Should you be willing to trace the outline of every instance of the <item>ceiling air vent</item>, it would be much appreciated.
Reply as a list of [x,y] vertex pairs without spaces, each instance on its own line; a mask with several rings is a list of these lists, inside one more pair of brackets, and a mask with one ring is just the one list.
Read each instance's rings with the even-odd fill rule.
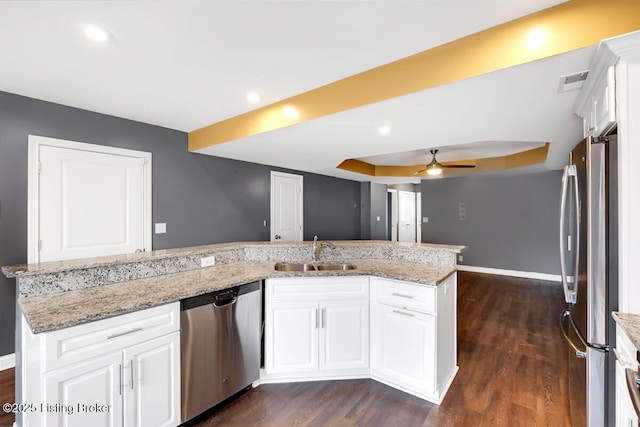
[[583,87],[584,83],[587,78],[589,71],[585,70],[580,72],[567,75],[561,76],[558,90],[558,93],[562,93],[581,89]]

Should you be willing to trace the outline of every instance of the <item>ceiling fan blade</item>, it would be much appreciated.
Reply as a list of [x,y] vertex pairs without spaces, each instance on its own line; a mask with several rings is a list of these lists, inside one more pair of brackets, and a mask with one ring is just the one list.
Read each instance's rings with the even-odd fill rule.
[[476,166],[477,165],[459,164],[461,165],[449,164],[441,164],[440,166],[443,168],[475,168]]
[[412,176],[413,175],[417,175],[422,173],[428,170],[426,169],[428,168],[424,168],[424,169],[417,171],[413,172]]

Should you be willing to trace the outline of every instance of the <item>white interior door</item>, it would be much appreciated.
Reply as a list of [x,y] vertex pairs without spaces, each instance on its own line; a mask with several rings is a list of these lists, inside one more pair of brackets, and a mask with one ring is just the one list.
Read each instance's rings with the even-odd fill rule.
[[389,211],[390,223],[390,241],[398,241],[398,191],[394,189],[389,189],[388,193],[390,196],[390,207]]
[[303,176],[273,171],[271,173],[271,241],[279,240],[286,241],[302,241],[303,237]]
[[398,191],[398,218],[399,222],[398,239],[401,242],[416,242],[416,193],[407,191]]
[[151,154],[134,151],[34,136],[29,136],[29,262],[39,262],[101,256],[134,252],[138,250],[151,250]]

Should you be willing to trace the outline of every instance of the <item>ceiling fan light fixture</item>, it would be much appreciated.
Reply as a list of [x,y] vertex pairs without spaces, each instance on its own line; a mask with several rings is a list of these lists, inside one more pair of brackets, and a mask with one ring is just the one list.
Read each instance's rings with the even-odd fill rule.
[[428,175],[433,176],[437,176],[441,174],[442,174],[442,168],[438,165],[433,163],[428,165],[426,171]]

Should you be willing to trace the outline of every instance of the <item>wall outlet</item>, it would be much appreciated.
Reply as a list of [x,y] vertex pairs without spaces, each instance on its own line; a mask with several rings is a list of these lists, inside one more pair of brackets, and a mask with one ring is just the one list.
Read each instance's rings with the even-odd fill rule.
[[210,257],[205,257],[201,258],[201,266],[202,268],[207,267],[215,266],[215,256],[208,256]]
[[379,217],[378,215],[376,218],[376,222],[377,220],[379,222],[381,219],[380,215]]
[[463,259],[463,255],[458,255],[458,262],[463,262],[464,258]]
[[155,234],[165,234],[166,232],[166,223],[155,223]]
[[423,217],[422,220],[423,223],[427,223],[429,222],[429,218],[427,217]]

